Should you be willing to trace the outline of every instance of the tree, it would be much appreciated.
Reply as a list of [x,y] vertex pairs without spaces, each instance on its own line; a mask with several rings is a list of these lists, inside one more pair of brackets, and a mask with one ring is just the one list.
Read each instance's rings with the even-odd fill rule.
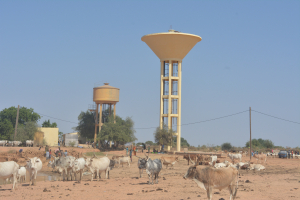
[[[26,141],[27,140],[33,140],[35,132],[37,132],[37,128],[38,126],[36,122],[28,122],[24,125],[22,124],[18,127],[17,131],[16,138],[17,141],[21,141],[24,145]],[[12,141],[14,137],[12,133],[11,137]]]
[[[181,147],[185,146],[190,147],[190,144],[186,141],[188,140],[185,140],[182,136],[181,139]],[[173,139],[175,147],[177,144],[177,137],[175,137]]]
[[[252,147],[257,148],[272,148],[274,147],[274,143],[270,140],[266,139],[267,140],[264,140],[261,138],[257,139],[252,139]],[[249,140],[247,143],[246,141],[245,147],[248,147],[246,148],[250,147]]]
[[79,122],[77,127],[74,129],[79,132],[79,135],[83,138],[93,139],[94,138],[95,126],[95,122],[93,113],[88,111],[84,112],[83,111],[79,114],[78,118]]
[[146,145],[150,145],[151,146],[156,145],[154,142],[150,141],[146,141],[145,143]]
[[[9,139],[14,132],[14,128],[16,123],[17,109],[16,107],[9,107],[11,108],[6,108],[0,112],[0,139]],[[39,114],[35,113],[33,109],[31,108],[21,107],[19,110],[18,128],[23,125],[24,125],[28,122],[34,122],[36,123],[41,117]]]
[[223,143],[221,146],[222,150],[225,150],[229,151],[232,147],[231,143]]
[[168,129],[168,128],[165,124],[162,129],[159,127],[157,127],[155,132],[154,133],[155,142],[159,145],[165,145],[172,146],[172,142],[173,136],[175,132],[171,129]]
[[0,140],[9,140],[11,135],[13,135],[14,131],[14,128],[12,124],[8,119],[3,119],[5,120],[0,121]]
[[55,122],[51,124],[49,118],[48,121],[46,120],[43,122],[42,127],[49,127],[56,128],[57,126],[56,122]]
[[[135,141],[137,139],[134,134],[135,133],[133,120],[129,117],[127,117],[124,121],[121,117],[117,116],[116,116],[115,120],[113,116],[112,116],[108,118],[108,122],[107,122],[102,125],[100,134],[98,134],[98,139],[99,137],[102,146],[104,146],[108,147],[109,141],[113,141],[115,142],[115,146],[117,149],[119,145],[123,145],[127,143]],[[113,122],[116,121],[116,123]]]

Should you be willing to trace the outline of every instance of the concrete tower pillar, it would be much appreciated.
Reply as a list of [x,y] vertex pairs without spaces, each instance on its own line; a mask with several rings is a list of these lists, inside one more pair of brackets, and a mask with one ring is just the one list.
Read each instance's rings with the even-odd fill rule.
[[[156,33],[143,36],[142,39],[160,59],[160,115],[159,124],[160,128],[163,128],[163,124],[166,124],[168,128],[172,128],[174,130],[177,137],[177,151],[180,151],[181,143],[181,92],[182,64],[182,60],[187,54],[202,38],[196,35],[177,32],[179,31],[169,30],[169,32],[163,33]],[[170,148],[168,146],[168,151]]]

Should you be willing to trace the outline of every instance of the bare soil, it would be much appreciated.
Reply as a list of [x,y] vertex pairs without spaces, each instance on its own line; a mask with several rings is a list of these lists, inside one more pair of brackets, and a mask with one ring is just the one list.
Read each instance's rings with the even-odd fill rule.
[[[160,174],[158,184],[148,185],[148,178],[144,170],[143,178],[139,178],[139,171],[137,167],[137,158],[134,157],[130,167],[126,165],[114,168],[110,173],[110,179],[105,179],[104,173],[101,180],[91,182],[91,175],[85,175],[80,183],[73,181],[38,181],[36,186],[29,186],[29,182],[18,184],[18,189],[12,190],[12,184],[0,185],[0,199],[12,200],[19,199],[28,199],[32,200],[37,199],[70,199],[74,200],[79,199],[139,199],[147,200],[154,199],[207,199],[206,192],[198,187],[196,183],[191,180],[184,180],[183,177],[188,168],[187,161],[181,157],[179,161],[173,167],[163,168]],[[239,187],[236,199],[250,200],[271,200],[300,199],[300,159],[289,159],[269,158],[266,164],[262,164],[266,167],[266,170],[258,172],[240,170],[239,183]],[[45,150],[40,151],[34,147],[23,148],[24,152],[23,156],[11,152],[21,149],[16,147],[0,147],[0,162],[6,161],[8,157],[11,160],[16,159],[19,165],[25,164],[25,157],[42,156]],[[213,199],[229,199],[229,191],[225,189],[221,191],[214,190]],[[57,173],[53,172],[47,166],[46,158],[42,157],[43,167],[41,173],[46,174],[57,175]],[[85,149],[73,148],[74,155],[93,151],[93,149]],[[113,155],[125,155],[125,151],[107,152],[110,159]],[[162,155],[150,155],[151,159],[160,158]],[[67,150],[71,153],[71,148],[62,148],[62,150]],[[137,156],[144,156],[141,152]],[[248,157],[242,161],[249,161]],[[225,161],[224,157],[221,161]]]

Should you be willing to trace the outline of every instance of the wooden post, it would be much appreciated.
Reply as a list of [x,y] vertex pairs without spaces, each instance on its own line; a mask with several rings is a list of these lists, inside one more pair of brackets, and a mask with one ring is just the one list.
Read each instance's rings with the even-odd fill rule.
[[17,128],[18,124],[19,112],[19,106],[18,104],[17,114],[15,127],[14,140],[15,141],[16,140]]
[[251,133],[251,107],[249,107],[249,111],[250,125],[250,143],[249,141],[250,149],[250,160],[251,162],[252,152],[252,146]]

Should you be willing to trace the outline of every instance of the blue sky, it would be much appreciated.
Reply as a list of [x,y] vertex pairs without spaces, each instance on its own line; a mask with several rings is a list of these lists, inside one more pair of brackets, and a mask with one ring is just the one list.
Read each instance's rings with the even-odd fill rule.
[[[141,39],[143,35],[169,31],[171,24],[173,29],[186,33],[196,34],[202,37],[202,41],[197,44],[184,59],[182,65],[182,124],[186,124],[208,120],[248,110],[250,106],[256,111],[299,123],[293,123],[266,116],[252,111],[252,138],[271,139],[276,145],[300,147],[300,1],[0,1],[0,110],[17,105],[33,108],[38,113],[72,122],[72,123],[45,117],[40,120],[40,124],[45,120],[58,123],[59,130],[65,133],[72,132],[72,127],[76,126],[78,114],[82,111],[86,111],[92,99],[94,85],[109,82],[112,86],[120,88],[120,101],[117,105],[117,114],[124,118],[128,116],[134,120],[138,141],[153,140],[154,129],[138,129],[140,128],[157,127],[159,123],[160,65],[159,59]],[[244,146],[249,139],[249,112],[244,113],[212,121],[182,126],[182,136],[192,145],[220,145],[226,141],[236,146]]]

